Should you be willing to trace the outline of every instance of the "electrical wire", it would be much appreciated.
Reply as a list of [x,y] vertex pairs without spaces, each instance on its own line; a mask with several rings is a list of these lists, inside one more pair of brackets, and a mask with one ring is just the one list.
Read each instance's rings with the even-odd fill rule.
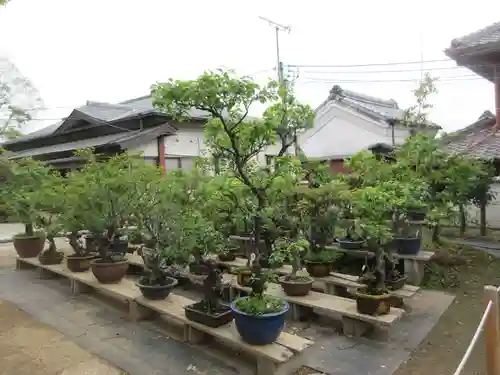
[[423,63],[423,64],[445,62],[454,62],[450,59],[435,59],[437,60],[415,61],[393,62],[380,63],[360,64],[334,65],[318,65],[310,64],[312,65],[304,64],[286,64],[286,66],[290,67],[303,68],[301,67],[310,68],[343,68],[364,67],[387,66],[413,65],[417,65]]
[[[297,80],[302,81],[307,81],[311,83],[326,83],[330,84],[347,83],[382,83],[405,82],[417,82],[421,79],[417,77],[410,79],[394,79],[372,80],[338,79],[325,79],[314,77],[306,77],[302,76]],[[464,76],[449,77],[437,80],[437,84],[444,82],[458,82],[465,81],[484,80],[484,78],[473,75],[462,75]]]
[[[401,73],[420,72],[422,69],[416,69],[394,70],[358,70],[342,71],[312,70],[306,70],[298,69],[293,71],[299,71],[302,75],[303,73],[310,74],[378,74],[397,73]],[[429,72],[435,71],[456,70],[460,70],[467,69],[466,67],[456,66],[448,67],[424,68],[423,70],[424,72],[428,71]]]

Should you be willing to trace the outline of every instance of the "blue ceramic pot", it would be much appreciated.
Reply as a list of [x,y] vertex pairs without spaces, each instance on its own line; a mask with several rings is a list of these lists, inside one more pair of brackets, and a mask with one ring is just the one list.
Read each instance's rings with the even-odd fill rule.
[[289,304],[285,301],[284,309],[280,312],[254,316],[245,313],[239,310],[236,306],[237,301],[241,299],[246,299],[250,297],[242,297],[244,298],[237,299],[231,303],[231,309],[233,312],[236,328],[242,339],[245,342],[252,345],[265,345],[273,343],[279,336],[284,328],[285,316],[289,309]]

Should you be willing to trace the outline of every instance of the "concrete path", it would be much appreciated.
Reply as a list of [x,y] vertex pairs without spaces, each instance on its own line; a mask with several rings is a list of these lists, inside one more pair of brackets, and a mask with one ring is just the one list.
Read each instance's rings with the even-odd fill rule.
[[0,359],[0,375],[51,375],[55,374],[64,375],[122,375],[123,371],[101,360],[64,337],[60,332],[36,321],[29,315],[9,302],[0,301]]
[[446,241],[460,245],[464,245],[472,247],[478,250],[483,251],[487,253],[496,258],[500,258],[500,243],[496,243],[492,241],[483,240],[479,239],[465,239],[446,237]]
[[3,243],[7,243],[12,241],[12,238],[15,234],[20,233],[24,231],[24,227],[22,224],[16,223],[3,223],[1,224],[0,225],[0,244]]

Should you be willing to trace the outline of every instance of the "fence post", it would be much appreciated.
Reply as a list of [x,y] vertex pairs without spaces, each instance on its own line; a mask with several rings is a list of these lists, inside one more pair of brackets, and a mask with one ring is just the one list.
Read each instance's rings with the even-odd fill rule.
[[498,357],[500,353],[499,348],[500,312],[499,301],[500,303],[499,292],[500,288],[488,285],[484,287],[484,302],[486,307],[491,299],[493,303],[487,318],[484,330],[486,347],[486,363],[487,375],[500,375],[500,361]]

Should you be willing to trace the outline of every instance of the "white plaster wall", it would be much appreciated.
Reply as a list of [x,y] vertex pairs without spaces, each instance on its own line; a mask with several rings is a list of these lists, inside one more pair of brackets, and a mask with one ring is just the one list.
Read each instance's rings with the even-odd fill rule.
[[[487,226],[493,228],[500,228],[500,181],[498,181],[492,185],[492,190],[496,195],[492,202],[489,203],[486,210],[486,218]],[[474,206],[470,206],[468,209],[468,221],[474,224],[479,224],[480,220],[480,209]]]
[[145,157],[158,157],[158,141],[159,140],[155,139],[154,140],[146,144],[142,145],[135,150],[140,151],[144,154]]
[[[184,129],[180,128],[176,134],[165,138],[165,154],[167,169],[177,168],[178,163],[173,158],[180,158],[183,170],[192,167],[194,158],[201,156],[205,157],[208,156],[208,151],[204,141],[203,129],[189,128]],[[256,159],[260,165],[265,166],[266,164],[266,155],[276,155],[279,151],[280,147],[276,145],[267,148],[267,149],[257,155]]]

